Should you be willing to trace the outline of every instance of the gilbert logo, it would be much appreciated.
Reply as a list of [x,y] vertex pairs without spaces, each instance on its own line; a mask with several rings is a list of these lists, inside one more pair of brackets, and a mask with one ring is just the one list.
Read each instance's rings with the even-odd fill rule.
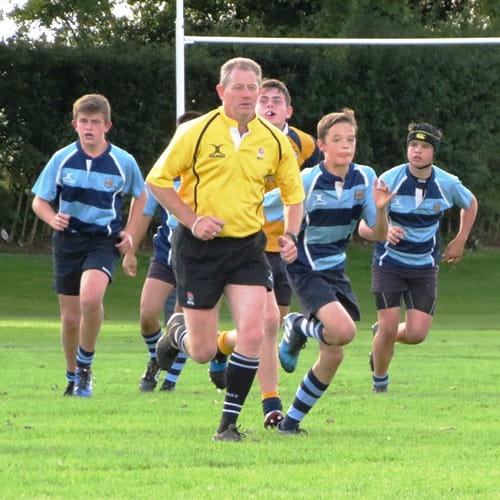
[[221,151],[223,144],[218,144],[220,145],[214,144],[210,144],[214,149],[214,151],[208,155],[211,158],[216,158],[214,159],[221,158],[225,158],[225,154]]

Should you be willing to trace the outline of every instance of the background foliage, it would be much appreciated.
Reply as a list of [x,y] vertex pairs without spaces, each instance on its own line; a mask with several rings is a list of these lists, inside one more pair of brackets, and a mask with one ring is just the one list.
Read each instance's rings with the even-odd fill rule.
[[[7,229],[12,242],[35,243],[45,239],[47,231],[30,213],[30,187],[52,153],[75,138],[70,125],[72,102],[85,92],[103,92],[112,103],[114,125],[109,138],[135,155],[145,174],[167,143],[173,131],[175,119],[175,56],[174,35],[175,3],[155,0],[101,1],[80,0],[30,0],[12,14],[18,24],[18,35],[0,44],[0,227]],[[293,123],[312,133],[322,114],[347,106],[355,110],[360,124],[357,162],[373,165],[378,172],[404,161],[405,130],[410,121],[426,120],[440,127],[446,135],[436,163],[456,174],[476,193],[481,207],[475,237],[491,243],[500,241],[500,202],[496,193],[500,187],[497,174],[500,145],[500,48],[496,46],[414,47],[322,47],[199,45],[186,48],[186,108],[205,111],[219,104],[214,90],[221,62],[241,54],[259,60],[266,76],[283,79],[291,90],[295,111]],[[497,36],[500,28],[500,7],[498,2],[485,0],[416,0],[371,2],[367,0],[340,1],[262,0],[231,2],[220,0],[185,0],[185,29],[188,34],[225,34],[278,36],[353,37]],[[120,16],[115,9],[118,3],[129,5],[129,17]],[[35,41],[29,34],[35,24],[44,34]],[[447,232],[455,230],[450,217],[444,227]]]

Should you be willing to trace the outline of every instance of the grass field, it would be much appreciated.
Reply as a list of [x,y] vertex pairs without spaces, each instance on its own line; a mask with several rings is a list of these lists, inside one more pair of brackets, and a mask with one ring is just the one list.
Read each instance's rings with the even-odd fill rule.
[[[0,498],[266,498],[500,498],[500,383],[500,251],[471,252],[458,266],[443,266],[440,278],[440,294],[435,326],[427,341],[419,346],[399,346],[391,370],[391,392],[386,395],[372,395],[367,361],[374,310],[369,291],[369,249],[358,247],[351,252],[349,270],[364,313],[356,340],[346,349],[346,357],[332,386],[304,422],[309,436],[285,437],[263,429],[258,389],[253,388],[240,421],[249,438],[241,444],[211,442],[211,437],[218,422],[224,395],[209,384],[205,367],[188,362],[175,393],[139,394],[137,387],[147,356],[137,330],[137,303],[147,260],[142,261],[142,276],[134,281],[118,275],[106,299],[106,321],[98,342],[95,365],[95,396],[89,400],[63,398],[64,364],[59,342],[56,298],[50,290],[51,266],[48,255],[0,255]],[[281,394],[287,407],[299,381],[317,353],[313,342],[302,354],[296,374],[281,374]]]

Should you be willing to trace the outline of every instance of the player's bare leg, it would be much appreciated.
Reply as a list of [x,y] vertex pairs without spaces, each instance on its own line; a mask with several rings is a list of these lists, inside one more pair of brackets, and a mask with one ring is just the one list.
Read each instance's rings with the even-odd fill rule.
[[61,321],[61,341],[66,363],[66,374],[67,386],[64,393],[65,397],[73,395],[76,365],[76,361],[79,339],[80,317],[80,302],[78,296],[61,295],[58,295]]

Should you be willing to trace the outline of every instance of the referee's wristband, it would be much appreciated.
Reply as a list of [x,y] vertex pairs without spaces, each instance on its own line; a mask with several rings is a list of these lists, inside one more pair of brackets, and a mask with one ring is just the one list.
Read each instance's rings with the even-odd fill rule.
[[199,239],[195,231],[197,224],[205,217],[203,216],[198,216],[194,222],[191,228],[191,232],[194,237]]
[[298,235],[296,233],[290,232],[286,232],[285,235],[289,237],[294,243],[297,247],[298,243]]

